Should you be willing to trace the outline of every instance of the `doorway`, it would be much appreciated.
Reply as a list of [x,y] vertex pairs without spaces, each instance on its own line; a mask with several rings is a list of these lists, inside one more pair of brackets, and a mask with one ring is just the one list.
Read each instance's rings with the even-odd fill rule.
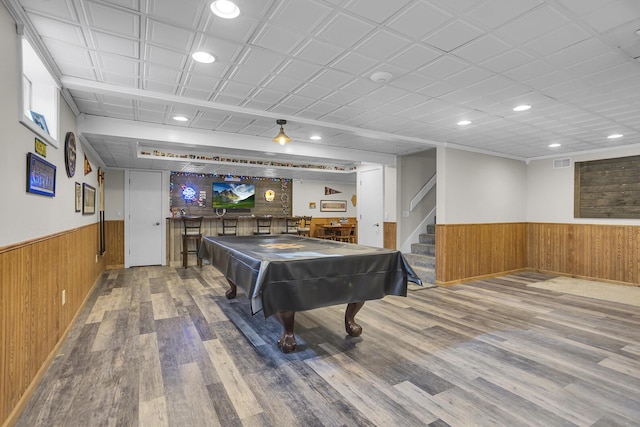
[[162,197],[163,189],[161,172],[129,171],[128,202],[129,213],[128,218],[128,234],[129,238],[128,253],[128,266],[163,265],[163,220],[162,216],[163,208]]
[[364,245],[379,247],[383,247],[383,227],[384,194],[383,172],[381,167],[373,169],[365,170],[359,173],[359,186],[358,203],[359,207],[358,236],[358,243]]

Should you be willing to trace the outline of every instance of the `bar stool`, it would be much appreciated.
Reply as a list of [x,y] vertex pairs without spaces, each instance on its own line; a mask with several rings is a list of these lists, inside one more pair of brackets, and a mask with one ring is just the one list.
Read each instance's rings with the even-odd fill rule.
[[[192,253],[196,254],[198,267],[202,267],[202,259],[197,256],[202,238],[201,230],[203,217],[201,216],[185,216],[181,218],[183,223],[182,248],[183,267],[186,269],[188,265],[188,254]],[[189,249],[189,242],[194,240],[195,244],[195,249]]]
[[284,230],[281,234],[294,234],[294,235],[299,233],[299,228],[300,218],[294,217],[290,218],[286,218],[285,232]]
[[238,219],[234,218],[230,218],[226,219],[222,218],[222,232],[218,232],[218,236],[233,236],[237,235],[237,233]]
[[311,224],[312,216],[304,216],[300,219],[297,230],[298,235],[310,237]]
[[254,230],[254,235],[267,235],[271,234],[271,225],[272,219],[270,218],[258,218],[256,219],[256,223],[257,227],[255,232]]

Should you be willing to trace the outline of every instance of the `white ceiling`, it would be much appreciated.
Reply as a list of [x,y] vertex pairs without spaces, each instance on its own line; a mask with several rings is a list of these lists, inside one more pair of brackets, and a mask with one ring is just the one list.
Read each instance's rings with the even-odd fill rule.
[[[330,173],[312,168],[270,168],[242,163],[180,161],[139,157],[140,146],[212,156],[349,169],[360,162],[393,163],[394,156],[410,154],[443,144],[522,160],[640,143],[640,0],[236,0],[242,15],[229,21],[211,14],[208,0],[3,0],[16,17],[38,33],[67,94],[71,95],[79,116],[79,135],[107,167],[172,169],[199,168],[200,172],[353,180],[353,173]],[[276,118],[288,119],[285,131],[294,141],[283,148],[269,140],[278,132]],[[218,60],[212,64],[198,64],[189,55],[198,50],[210,51]],[[389,71],[393,77],[385,83],[374,83],[369,77],[376,71]],[[512,107],[525,103],[534,106],[527,112],[513,112]],[[191,119],[182,125],[171,118],[178,113]],[[623,139],[607,140],[610,133],[624,133]],[[464,128],[455,124],[464,118],[474,122]],[[308,139],[315,132],[323,137],[318,143]],[[561,148],[549,149],[550,143],[561,143]]]

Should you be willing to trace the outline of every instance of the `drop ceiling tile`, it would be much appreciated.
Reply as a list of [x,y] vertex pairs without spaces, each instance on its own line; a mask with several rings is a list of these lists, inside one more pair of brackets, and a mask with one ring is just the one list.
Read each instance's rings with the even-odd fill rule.
[[525,43],[543,36],[568,24],[568,20],[558,10],[546,5],[530,11],[496,31],[496,35],[520,44]]
[[640,14],[640,4],[635,1],[613,1],[603,5],[598,9],[583,17],[583,20],[598,32],[601,33],[638,18]]
[[169,22],[184,27],[196,27],[201,17],[207,6],[202,2],[191,0],[182,0],[178,2],[173,1],[153,0],[148,0],[148,5],[149,15],[154,18],[165,22]]
[[428,78],[421,74],[415,73],[404,75],[393,80],[392,85],[399,87],[406,90],[413,91],[417,91],[433,83],[433,80]]
[[373,2],[369,0],[354,0],[347,5],[347,9],[359,15],[361,15],[377,23],[381,23],[389,19],[407,4],[410,0],[394,0],[393,2],[385,1],[377,1]]
[[173,95],[177,93],[178,88],[178,84],[164,81],[160,82],[161,81],[148,80],[148,79],[143,82],[143,88],[150,91],[155,91],[160,93]]
[[98,29],[114,34],[131,37],[140,37],[140,18],[138,14],[126,11],[94,2],[86,2],[88,19],[90,25]]
[[323,99],[329,102],[341,105],[346,105],[356,100],[359,95],[354,94],[343,91],[335,91],[324,97]]
[[291,78],[282,74],[277,74],[271,78],[268,82],[265,82],[264,86],[270,89],[282,91],[287,92],[293,92],[302,85],[301,80]]
[[512,49],[481,63],[483,67],[487,68],[497,73],[501,73],[529,63],[533,61],[534,57],[518,49]]
[[139,120],[147,122],[156,123],[163,123],[164,121],[164,113],[156,112],[157,111],[143,110],[139,110],[137,114],[139,119]]
[[438,81],[431,84],[423,88],[418,90],[417,92],[425,95],[431,97],[437,97],[450,92],[456,90],[456,87],[446,82],[442,81]]
[[180,51],[189,52],[190,48],[194,41],[195,35],[195,30],[188,30],[172,25],[157,21],[152,19],[148,19],[147,23],[148,41],[155,44]]
[[233,42],[245,43],[252,37],[259,25],[259,21],[249,17],[242,12],[239,17],[235,19],[224,19],[213,16],[208,17],[204,27],[204,32],[206,36],[228,41]]
[[283,53],[290,53],[305,41],[305,36],[301,33],[292,31],[285,28],[279,28],[274,25],[266,25],[258,36],[254,40],[253,44],[275,52]]
[[219,91],[221,95],[226,97],[230,96],[242,99],[247,98],[255,89],[252,85],[231,81],[227,81]]
[[490,30],[498,27],[533,9],[542,3],[542,0],[488,0],[472,10],[467,15],[470,19],[482,27]]
[[81,27],[77,25],[62,22],[57,20],[51,19],[37,15],[32,15],[31,20],[41,37],[55,39],[61,42],[81,46],[86,46],[86,42]]
[[96,80],[97,77],[94,69],[90,67],[79,67],[78,64],[69,64],[65,62],[57,62],[56,64],[63,75],[68,76],[81,78],[91,80]]
[[181,71],[173,68],[169,68],[161,66],[154,64],[147,64],[145,71],[145,78],[159,82],[165,82],[173,85],[174,84],[178,83],[181,75]]
[[60,18],[69,21],[78,22],[78,15],[72,0],[66,0],[54,2],[51,2],[39,0],[22,0],[21,4],[28,13],[35,12],[43,16]]
[[265,89],[264,88],[257,91],[252,97],[254,99],[260,101],[266,102],[272,104],[274,104],[288,96],[288,94],[284,92],[280,91]]
[[610,52],[603,55],[592,57],[586,61],[580,63],[570,67],[569,70],[578,75],[585,76],[620,65],[627,63],[627,58],[617,52]]
[[489,77],[493,74],[483,69],[473,67],[469,67],[464,70],[454,74],[449,77],[445,78],[444,81],[457,87],[468,87]]
[[340,71],[329,69],[325,69],[310,81],[315,85],[321,86],[325,88],[331,89],[335,89],[343,86],[352,81],[354,77],[350,74]]
[[317,114],[321,116],[328,114],[340,108],[340,105],[334,103],[322,101],[318,101],[309,106],[306,110]]
[[409,71],[413,71],[442,56],[442,52],[429,47],[417,45],[412,45],[407,50],[403,51],[388,61],[399,67]]
[[436,29],[453,19],[452,15],[431,4],[421,2],[413,4],[408,8],[402,12],[388,24],[389,27],[399,32],[415,39],[422,39],[430,32]]
[[93,64],[88,50],[83,48],[77,47],[51,39],[44,40],[46,47],[55,58],[64,58],[64,62],[69,66],[73,64],[79,67],[88,68],[92,68]]
[[492,35],[487,35],[489,36],[480,37],[460,48],[455,51],[455,55],[468,61],[476,63],[482,62],[490,59],[510,49],[512,47],[503,41]]
[[140,0],[103,0],[105,3],[112,4],[135,11],[139,11],[140,9]]
[[591,36],[585,31],[576,25],[572,24],[568,24],[556,30],[537,38],[526,45],[527,49],[531,50],[541,56],[547,56],[560,50],[588,39]]
[[342,13],[339,13],[318,32],[318,37],[322,40],[341,47],[349,48],[364,38],[373,31],[376,27],[370,23]]
[[139,59],[139,44],[137,39],[133,39],[109,35],[98,31],[93,31],[92,34],[97,48],[104,52],[116,54],[136,59]]
[[430,45],[445,52],[450,52],[478,37],[483,33],[480,29],[466,22],[459,20],[455,20],[438,31],[427,37],[424,41]]
[[382,100],[388,102],[390,102],[407,94],[408,93],[404,90],[387,85],[385,85],[374,91],[369,94],[369,98]]
[[539,76],[553,72],[555,68],[548,63],[540,60],[536,60],[531,62],[527,64],[505,72],[503,74],[508,77],[514,80],[514,81],[525,82],[533,78],[539,77]]
[[343,88],[342,88],[345,92],[354,94],[362,96],[366,96],[373,91],[379,88],[379,85],[367,79],[358,79],[349,84]]
[[391,56],[398,52],[400,50],[407,48],[410,42],[406,39],[395,35],[388,31],[381,30],[374,33],[368,37],[354,49],[355,51],[366,56],[382,60]]
[[438,80],[444,79],[453,74],[462,71],[469,67],[469,64],[452,56],[445,56],[428,65],[420,70],[419,73],[431,79]]
[[378,61],[353,52],[347,52],[338,60],[332,65],[332,68],[350,73],[354,75],[361,75],[376,65]]
[[313,40],[309,40],[296,54],[297,58],[317,64],[319,64],[323,66],[331,62],[342,53],[342,49],[339,48],[330,44]]
[[578,43],[577,43],[546,57],[545,60],[556,66],[566,68],[582,62],[591,58],[603,55],[611,51],[602,41],[592,38],[591,38]]

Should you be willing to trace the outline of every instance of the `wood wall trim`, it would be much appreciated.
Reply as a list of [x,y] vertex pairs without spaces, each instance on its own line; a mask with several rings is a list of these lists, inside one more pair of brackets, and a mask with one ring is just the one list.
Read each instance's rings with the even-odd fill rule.
[[108,268],[116,268],[123,267],[125,255],[124,251],[125,229],[125,225],[124,220],[110,220],[105,222],[105,246],[106,250],[105,257],[105,266]]
[[384,222],[383,224],[384,228],[383,233],[383,247],[389,249],[395,250],[397,245],[396,246],[397,234],[397,222]]
[[[42,369],[50,361],[52,356],[104,268],[104,257],[96,257],[98,245],[98,223],[7,247],[0,255],[0,362],[0,423],[4,424],[37,384]],[[66,291],[66,305],[61,304],[62,289]]]
[[96,226],[94,225],[98,223],[93,223],[87,225],[63,231],[45,236],[36,238],[29,240],[5,246],[0,248],[0,254],[25,247],[31,245],[48,240],[60,237],[68,234],[72,234],[84,228]]
[[487,278],[506,274],[525,269],[527,260],[526,251],[527,227],[526,223],[495,223],[491,224],[442,224],[436,225],[436,284],[447,284],[460,283],[478,278]]

